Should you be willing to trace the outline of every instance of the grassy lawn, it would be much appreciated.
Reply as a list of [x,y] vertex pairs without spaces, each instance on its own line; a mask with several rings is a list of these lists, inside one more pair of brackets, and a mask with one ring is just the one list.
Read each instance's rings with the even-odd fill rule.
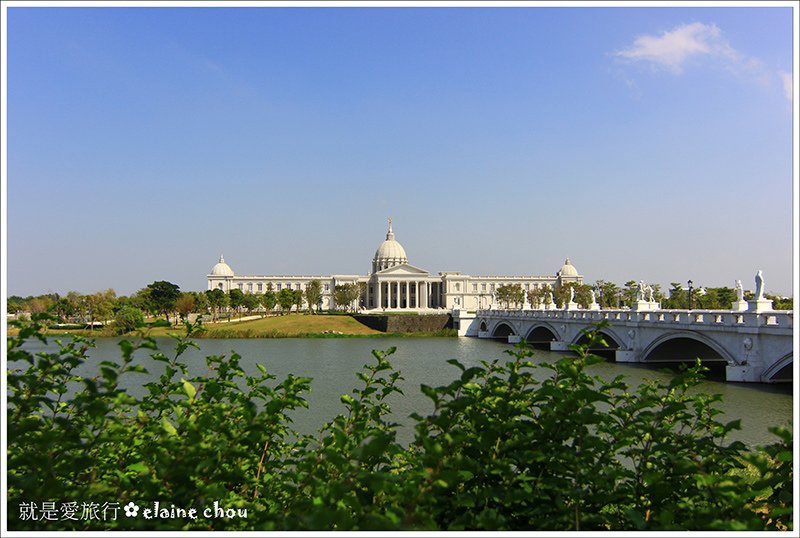
[[[271,336],[303,336],[323,334],[362,335],[372,335],[383,334],[378,331],[369,328],[349,316],[293,314],[282,316],[275,316],[235,323],[222,322],[205,325],[207,332],[206,337],[232,337],[236,334],[246,337]],[[160,328],[156,330],[160,330],[168,331],[168,329]]]

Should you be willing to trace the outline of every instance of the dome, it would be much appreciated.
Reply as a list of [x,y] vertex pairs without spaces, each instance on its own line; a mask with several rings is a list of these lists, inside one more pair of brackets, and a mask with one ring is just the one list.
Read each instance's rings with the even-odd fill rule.
[[567,258],[564,263],[564,264],[559,271],[558,274],[563,277],[575,277],[579,275],[576,269],[570,262],[569,258]]
[[389,219],[389,227],[386,235],[386,239],[378,248],[373,259],[373,273],[390,267],[409,262],[402,244],[395,240],[391,224],[391,219]]
[[212,269],[211,274],[212,276],[216,276],[231,277],[235,275],[231,267],[224,261],[224,257],[220,255],[219,261]]

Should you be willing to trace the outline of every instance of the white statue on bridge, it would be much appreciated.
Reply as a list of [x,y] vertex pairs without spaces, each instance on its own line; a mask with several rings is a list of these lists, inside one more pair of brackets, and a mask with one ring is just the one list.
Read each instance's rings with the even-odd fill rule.
[[591,303],[588,305],[588,309],[591,310],[599,310],[601,309],[599,304],[597,303],[596,298],[596,293],[594,289],[591,289],[590,292]]
[[755,277],[756,287],[755,300],[764,300],[764,281],[762,271],[759,269]]
[[736,279],[735,284],[735,289],[736,293],[737,301],[741,301],[745,300],[743,298],[744,292],[741,280]]
[[755,278],[756,284],[755,296],[753,300],[747,301],[748,306],[746,310],[758,313],[759,312],[773,311],[773,301],[766,298],[765,293],[764,280],[762,271],[758,270]]
[[655,302],[654,297],[654,288],[651,286],[646,284],[641,279],[638,285],[637,296],[637,301],[644,301],[648,302],[653,303]]

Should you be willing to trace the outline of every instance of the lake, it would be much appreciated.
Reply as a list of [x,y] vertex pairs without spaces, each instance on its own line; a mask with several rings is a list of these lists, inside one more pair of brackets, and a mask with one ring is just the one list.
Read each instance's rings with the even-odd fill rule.
[[[296,428],[302,433],[313,433],[344,409],[339,398],[362,384],[354,375],[365,364],[375,363],[370,350],[385,350],[394,345],[398,349],[390,360],[405,378],[401,383],[405,395],[393,395],[389,401],[393,411],[391,419],[401,424],[410,424],[409,415],[414,412],[425,415],[433,409],[431,403],[419,390],[420,383],[435,386],[446,384],[459,375],[459,370],[445,361],[455,358],[467,366],[479,365],[481,360],[508,359],[505,350],[512,349],[510,345],[496,341],[473,338],[384,338],[296,338],[274,339],[198,339],[199,350],[191,348],[184,354],[185,362],[190,365],[190,375],[202,375],[207,371],[204,358],[209,355],[228,355],[234,350],[242,356],[241,364],[248,373],[259,375],[256,363],[264,365],[270,373],[281,379],[290,374],[312,378],[311,392],[306,395],[310,407],[293,413]],[[740,440],[750,446],[762,445],[775,440],[766,428],[779,425],[788,426],[792,418],[792,385],[740,384],[709,380],[702,385],[703,392],[723,395],[719,408],[724,412],[720,421],[742,419],[742,430],[731,433],[731,439]],[[627,363],[604,362],[589,367],[589,373],[610,379],[622,373],[634,387],[646,380],[665,380],[671,376],[653,367]],[[92,359],[81,366],[78,374],[93,375],[96,371],[96,362],[108,358],[119,359],[118,339],[100,338],[88,353]],[[137,396],[145,393],[143,386],[150,379],[142,374],[128,374],[122,378],[121,385]],[[136,361],[146,365],[152,375],[159,375],[164,365],[151,361],[143,351],[136,356]],[[553,362],[563,356],[563,352],[537,351],[532,360],[537,363]],[[405,444],[413,438],[413,429],[406,427],[397,432],[399,441]],[[174,348],[174,339],[161,338],[157,341],[166,355]],[[26,348],[36,351],[44,348],[39,342],[26,344]]]

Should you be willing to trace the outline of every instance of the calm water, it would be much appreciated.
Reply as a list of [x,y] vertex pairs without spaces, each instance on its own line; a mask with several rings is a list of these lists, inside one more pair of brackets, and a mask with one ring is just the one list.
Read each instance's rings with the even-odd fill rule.
[[[310,407],[293,414],[296,428],[303,433],[313,433],[344,409],[338,398],[361,384],[354,374],[365,364],[375,362],[370,350],[398,347],[391,361],[405,378],[401,385],[406,396],[394,395],[390,401],[393,412],[392,420],[402,424],[410,424],[409,415],[414,411],[424,415],[432,410],[429,400],[419,392],[420,383],[435,386],[447,384],[459,374],[459,370],[445,361],[455,358],[467,366],[479,365],[481,360],[507,359],[504,351],[513,347],[496,341],[460,337],[447,338],[238,339],[197,340],[200,350],[190,349],[183,355],[190,366],[190,375],[200,375],[206,372],[204,357],[208,355],[228,355],[234,350],[242,356],[241,364],[250,374],[259,375],[256,363],[264,365],[270,373],[281,379],[290,373],[313,378],[310,393],[306,395]],[[766,428],[776,425],[789,425],[792,418],[792,392],[790,385],[739,384],[709,381],[702,386],[705,392],[722,394],[722,422],[738,418],[742,420],[742,429],[731,436],[750,445],[766,444],[774,439]],[[631,385],[637,385],[645,380],[667,379],[669,375],[645,366],[607,362],[591,366],[590,372],[610,379],[619,374],[624,374]],[[116,339],[105,338],[96,340],[96,347],[90,351],[91,360],[81,366],[81,374],[94,375],[97,361],[110,358],[118,359],[120,355]],[[145,394],[142,384],[150,380],[144,374],[127,374],[120,383],[133,394]],[[136,359],[156,375],[163,371],[163,366],[142,353]],[[535,351],[534,362],[553,362],[564,353]],[[399,440],[405,444],[413,438],[412,428],[403,428],[399,433]],[[174,347],[172,338],[158,339],[162,350],[166,355]],[[41,350],[41,344],[30,344],[30,350]]]

